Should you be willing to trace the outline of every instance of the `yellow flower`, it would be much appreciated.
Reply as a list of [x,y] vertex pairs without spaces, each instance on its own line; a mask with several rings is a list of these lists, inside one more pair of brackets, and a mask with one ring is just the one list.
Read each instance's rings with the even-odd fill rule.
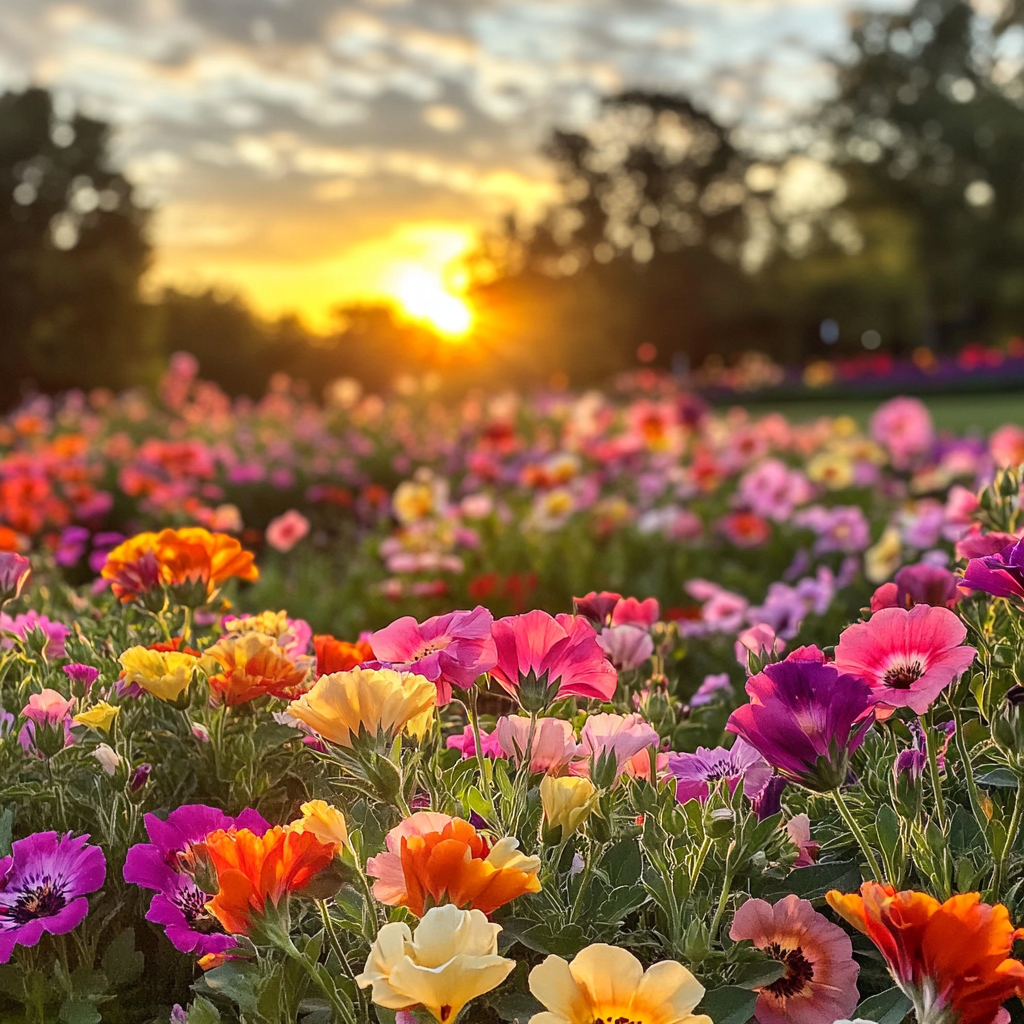
[[865,575],[870,582],[877,584],[888,581],[901,563],[901,542],[899,530],[895,527],[890,526],[883,533],[878,542],[865,552]]
[[372,1001],[380,1006],[395,1010],[423,1006],[440,1024],[451,1024],[470,1001],[492,990],[502,983],[515,967],[515,961],[497,955],[497,937],[501,927],[488,921],[480,910],[463,911],[450,904],[429,909],[417,924],[415,935],[405,922],[390,923],[380,929],[362,973],[355,980],[361,988],[372,986]]
[[120,707],[113,706],[106,702],[99,702],[89,709],[74,716],[73,721],[93,729],[107,734],[120,712]]
[[432,706],[425,711],[409,720],[405,727],[404,734],[417,741],[421,741],[431,727],[433,723],[435,715],[435,709]]
[[837,451],[827,451],[819,453],[807,463],[807,477],[817,483],[824,483],[830,490],[840,490],[850,486],[854,481],[854,469],[853,464],[847,456]]
[[591,812],[595,802],[596,788],[588,778],[571,776],[557,777],[546,775],[540,783],[540,794],[545,819],[550,829],[560,829],[560,834],[555,842],[560,842],[575,832]]
[[119,660],[124,669],[124,680],[126,684],[137,683],[143,690],[169,703],[180,703],[186,695],[195,673],[199,661],[194,655],[174,651],[166,652],[154,651],[142,646],[136,646],[123,653]]
[[312,833],[323,843],[333,843],[339,846],[347,846],[350,842],[344,816],[338,809],[322,800],[313,800],[301,805],[302,818],[294,820],[288,827],[291,831]]
[[529,989],[548,1011],[531,1016],[529,1024],[593,1024],[597,1021],[627,1021],[631,1024],[714,1024],[707,1015],[693,1015],[693,1009],[704,996],[704,988],[685,967],[674,961],[661,961],[644,972],[640,961],[626,950],[604,944],[594,944],[584,949],[570,963],[552,954],[530,972]]
[[401,524],[408,525],[425,518],[435,511],[435,490],[430,483],[423,481],[405,481],[397,487],[392,498],[392,510]]
[[229,627],[225,628],[225,634],[234,634],[259,633],[278,639],[290,628],[291,621],[285,611],[274,612],[269,610],[257,614],[243,616],[231,621]]
[[329,674],[321,677],[309,691],[289,705],[289,713],[304,723],[325,740],[343,747],[350,747],[362,732],[374,737],[381,735],[389,742],[415,718],[433,707],[436,702],[436,686],[422,676],[385,669],[374,670],[357,667],[349,671]]

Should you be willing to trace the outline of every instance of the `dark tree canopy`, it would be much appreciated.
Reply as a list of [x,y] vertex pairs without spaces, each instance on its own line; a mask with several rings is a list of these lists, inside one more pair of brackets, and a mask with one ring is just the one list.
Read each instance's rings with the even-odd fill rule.
[[138,286],[150,252],[144,233],[146,214],[135,204],[131,184],[108,163],[109,126],[78,114],[64,121],[55,115],[50,95],[42,89],[0,95],[0,346],[6,370],[0,379],[0,399],[9,403],[28,383],[46,391],[72,387],[121,386],[141,379],[154,352],[147,340],[145,311],[138,298]]

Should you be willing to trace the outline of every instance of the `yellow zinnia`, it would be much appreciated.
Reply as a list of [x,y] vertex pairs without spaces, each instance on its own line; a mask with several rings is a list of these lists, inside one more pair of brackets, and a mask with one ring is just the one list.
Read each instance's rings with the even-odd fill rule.
[[661,961],[644,972],[641,962],[626,950],[604,944],[594,944],[583,949],[570,963],[552,954],[530,972],[529,989],[548,1011],[531,1016],[529,1024],[593,1024],[597,1021],[627,1021],[631,1024],[713,1024],[709,1016],[693,1014],[693,1010],[703,997],[705,989],[684,966],[674,961]]
[[198,659],[193,655],[175,651],[164,652],[152,650],[143,646],[136,646],[123,653],[119,660],[124,669],[124,680],[126,684],[136,683],[145,691],[169,703],[181,703],[186,697],[198,664]]
[[540,795],[547,827],[553,830],[558,828],[559,834],[553,841],[559,842],[567,838],[575,832],[591,812],[595,802],[596,788],[588,778],[571,776],[557,777],[546,775],[540,783]]
[[356,738],[363,734],[382,737],[389,743],[412,720],[434,706],[436,702],[436,686],[423,676],[386,669],[355,668],[349,671],[329,674],[321,677],[308,692],[289,705],[289,713],[307,725],[323,739],[342,747],[351,747]]
[[398,1010],[421,1006],[443,1024],[451,1024],[470,1001],[496,988],[514,969],[515,961],[498,956],[497,937],[501,927],[488,921],[480,910],[463,911],[451,904],[429,909],[419,922],[414,933],[404,921],[386,924],[378,933],[363,971],[355,980],[361,988],[372,987],[372,1001],[381,1007]]
[[75,722],[104,733],[109,733],[110,728],[120,713],[120,708],[105,702],[99,702],[87,711],[79,713],[72,718]]

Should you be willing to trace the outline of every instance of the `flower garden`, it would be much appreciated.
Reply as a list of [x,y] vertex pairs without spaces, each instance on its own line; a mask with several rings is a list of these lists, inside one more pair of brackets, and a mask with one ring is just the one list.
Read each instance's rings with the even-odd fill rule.
[[1024,1019],[1024,963],[1013,955],[1024,926],[1024,518],[1020,514],[1024,429],[1011,423],[987,437],[945,436],[915,399],[881,404],[865,429],[843,416],[803,424],[711,410],[666,379],[641,373],[602,393],[441,397],[426,380],[383,400],[340,380],[317,405],[283,379],[259,402],[229,399],[178,357],[155,397],[98,393],[27,403],[0,424],[0,1020],[36,1022],[495,1024],[834,1024],[839,1021],[998,1024]]

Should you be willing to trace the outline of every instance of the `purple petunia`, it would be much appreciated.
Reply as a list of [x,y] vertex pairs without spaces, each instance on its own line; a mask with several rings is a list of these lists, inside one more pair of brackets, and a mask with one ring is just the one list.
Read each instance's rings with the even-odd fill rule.
[[205,909],[210,897],[200,889],[183,867],[189,863],[193,846],[203,841],[211,832],[221,829],[247,829],[262,836],[270,826],[257,812],[247,809],[234,818],[215,808],[195,803],[177,808],[164,821],[153,814],[146,814],[144,821],[151,843],[135,845],[128,851],[124,868],[124,881],[157,891],[146,915],[147,920],[164,926],[168,938],[179,951],[201,955],[223,952],[236,945],[236,939],[224,933],[216,919]]
[[857,749],[874,720],[872,694],[868,684],[857,676],[841,674],[834,667],[809,660],[791,659],[768,666],[748,681],[746,687],[751,702],[732,712],[726,728],[744,738],[786,779],[818,792],[827,792],[842,786],[848,774],[850,754]]
[[62,835],[52,831],[36,833],[13,843],[11,855],[0,859],[0,964],[8,961],[16,945],[34,946],[45,933],[66,934],[79,925],[88,912],[87,894],[102,887],[106,871],[105,857],[98,847],[87,845],[88,835],[74,837],[69,833]]
[[1007,545],[996,554],[971,558],[964,573],[963,586],[972,590],[981,591],[1000,597],[1024,599],[1024,538]]
[[730,795],[742,781],[744,795],[753,802],[760,796],[772,775],[772,769],[757,750],[741,738],[737,740],[731,749],[720,747],[713,749],[699,747],[695,753],[671,753],[668,758],[668,773],[677,779],[676,796],[680,804],[695,799],[703,803],[708,799],[712,787],[720,780],[727,779]]

